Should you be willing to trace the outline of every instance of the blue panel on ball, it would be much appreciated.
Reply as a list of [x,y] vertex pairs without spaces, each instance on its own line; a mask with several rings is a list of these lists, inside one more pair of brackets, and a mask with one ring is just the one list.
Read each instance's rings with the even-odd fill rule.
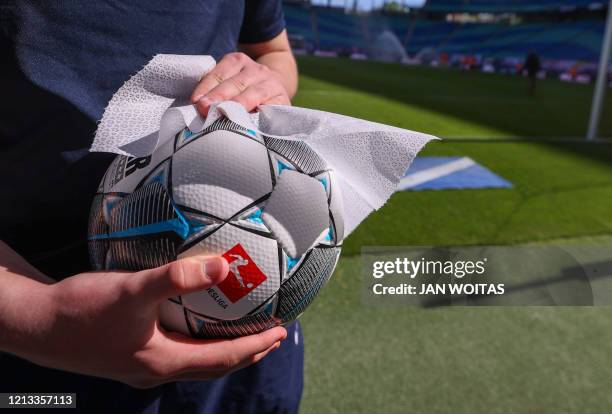
[[121,238],[140,236],[159,233],[174,232],[184,240],[189,234],[190,230],[189,224],[185,220],[185,219],[179,216],[179,218],[138,226],[104,234],[93,235],[89,237],[89,240],[95,240]]
[[327,191],[328,189],[328,182],[326,178],[322,178],[318,180],[322,183],[322,184],[325,190]]
[[194,318],[196,323],[198,332],[200,332],[202,329],[205,323],[205,321],[199,318]]
[[290,272],[300,260],[300,257],[294,258],[289,257],[291,256],[287,256],[287,272]]
[[286,164],[280,161],[277,161],[278,171],[279,175],[283,170],[290,170],[293,168],[291,168]]
[[336,247],[326,248],[318,248],[314,247],[311,251],[305,258],[300,266],[281,286],[278,293],[279,300],[276,315],[285,323],[297,318],[312,301],[316,296],[321,287],[325,284],[333,272],[340,249]]
[[262,213],[261,209],[256,209],[253,213],[246,217],[247,218],[245,219],[258,224],[264,224],[262,218]]
[[309,174],[328,169],[326,163],[309,145],[302,141],[298,141],[285,139],[280,139],[268,136],[264,136],[264,140],[267,147],[274,152],[289,160],[300,169],[306,173]]
[[106,227],[100,228],[90,228],[89,235],[89,243],[92,248],[106,251],[103,256],[100,251],[94,265],[104,259],[104,268],[113,268],[129,270],[138,270],[157,267],[176,259],[177,250],[184,239],[189,236],[190,228],[189,221],[177,210],[164,185],[156,179],[141,186],[134,192],[117,201],[108,212],[108,222]]
[[[127,238],[162,233],[174,232],[183,240],[196,233],[204,229],[206,225],[198,222],[188,221],[185,217],[172,201],[169,200],[171,211],[175,217],[169,219],[116,230],[101,234],[90,234],[88,238],[90,241],[99,240]],[[159,180],[155,179],[151,183],[162,184]]]
[[332,227],[330,227],[325,237],[325,241],[331,242],[333,239],[333,231]]
[[271,300],[263,309],[263,311],[269,315],[272,315],[274,310],[274,304]]

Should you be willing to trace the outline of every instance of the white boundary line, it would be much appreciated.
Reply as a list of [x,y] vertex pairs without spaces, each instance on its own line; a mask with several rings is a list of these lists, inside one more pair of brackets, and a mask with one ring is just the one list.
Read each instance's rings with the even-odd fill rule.
[[415,187],[423,183],[434,180],[436,179],[470,167],[476,165],[475,161],[468,157],[463,157],[457,160],[441,165],[423,170],[413,174],[404,177],[400,180],[397,190],[404,190]]

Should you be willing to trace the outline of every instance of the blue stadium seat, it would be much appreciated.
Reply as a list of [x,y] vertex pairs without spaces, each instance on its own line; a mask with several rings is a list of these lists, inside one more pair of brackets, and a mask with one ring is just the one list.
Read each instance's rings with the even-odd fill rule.
[[432,12],[490,12],[494,13],[507,12],[512,12],[521,13],[565,10],[573,8],[585,8],[592,7],[593,3],[598,3],[604,6],[607,2],[604,0],[540,0],[536,1],[528,0],[428,0],[425,6],[425,10]]
[[[487,57],[523,57],[531,50],[535,50],[543,59],[593,61],[598,60],[604,28],[604,21],[592,19],[569,21],[532,22],[511,25],[499,23],[485,24],[461,24],[439,20],[415,19],[410,16],[389,16],[379,15],[359,16],[346,13],[341,9],[320,7],[308,8],[301,4],[287,3],[284,8],[289,34],[301,36],[306,42],[320,49],[337,51],[354,49],[367,50],[372,37],[384,30],[392,30],[410,55],[429,48],[451,54],[469,54]],[[504,9],[510,7],[525,9],[530,7],[553,8],[571,4],[576,7],[590,4],[593,0],[540,0],[536,2],[529,0],[429,0],[426,8],[463,7],[477,8],[482,7]]]

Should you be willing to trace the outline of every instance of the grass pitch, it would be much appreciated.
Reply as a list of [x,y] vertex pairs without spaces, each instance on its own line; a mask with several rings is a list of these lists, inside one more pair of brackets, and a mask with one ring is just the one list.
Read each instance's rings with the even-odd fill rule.
[[[593,144],[576,141],[561,141],[549,138],[584,136],[593,88],[551,80],[539,83],[536,97],[528,96],[523,78],[337,59],[300,58],[301,86],[294,105],[326,110],[434,134],[446,139],[428,145],[421,155],[467,155],[513,183],[514,189],[405,192],[396,193],[385,207],[367,219],[346,241],[343,256],[333,278],[302,319],[306,340],[306,385],[302,411],[306,413],[337,412],[508,413],[608,412],[612,407],[611,380],[606,368],[612,362],[607,351],[612,335],[609,327],[612,311],[604,308],[446,308],[427,310],[411,307],[372,308],[362,305],[359,252],[362,245],[433,245],[502,244],[588,237],[596,243],[611,240],[612,228],[612,142]],[[612,136],[612,101],[608,93],[601,130],[603,136]],[[531,141],[512,141],[514,137],[539,138]]]
[[[585,137],[592,96],[592,86],[565,83],[555,80],[538,81],[535,97],[527,94],[527,81],[521,77],[473,72],[463,72],[452,69],[409,66],[339,59],[304,57],[298,60],[301,75],[299,92],[294,104],[349,115],[441,136],[446,138],[537,137]],[[601,136],[612,137],[612,94],[608,92],[602,119]]]

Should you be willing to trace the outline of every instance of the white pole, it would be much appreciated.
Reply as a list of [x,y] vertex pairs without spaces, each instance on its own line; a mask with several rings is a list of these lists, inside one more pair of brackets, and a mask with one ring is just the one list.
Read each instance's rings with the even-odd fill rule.
[[607,80],[608,66],[610,59],[610,51],[612,43],[612,0],[609,1],[605,32],[602,46],[599,66],[596,83],[593,96],[591,111],[587,135],[587,140],[592,140],[596,139],[599,122],[600,120],[604,97],[607,86]]

